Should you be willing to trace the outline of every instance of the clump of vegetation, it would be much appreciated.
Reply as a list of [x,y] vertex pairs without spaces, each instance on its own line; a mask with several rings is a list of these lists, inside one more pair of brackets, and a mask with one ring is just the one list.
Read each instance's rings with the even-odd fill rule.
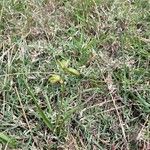
[[85,149],[89,150],[93,149],[97,150],[102,149],[149,149],[150,133],[150,124],[149,120],[150,106],[150,86],[149,82],[150,70],[149,62],[150,58],[150,2],[147,0],[140,1],[128,0],[77,0],[63,1],[54,0],[50,1],[46,0],[26,0],[22,1],[16,0],[2,0],[0,3],[0,148],[5,149],[68,149],[72,150]]

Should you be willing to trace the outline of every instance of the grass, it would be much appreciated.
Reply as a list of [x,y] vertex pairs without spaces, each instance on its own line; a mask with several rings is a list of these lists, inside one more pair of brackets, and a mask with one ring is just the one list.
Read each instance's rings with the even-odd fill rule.
[[[62,1],[54,0],[50,1],[46,0],[26,0],[22,1],[16,0],[1,0],[0,3],[0,148],[5,149],[68,149],[72,150],[127,149],[141,149],[146,150],[150,148],[150,124],[149,120],[150,106],[150,84],[149,80],[150,72],[150,2],[146,0],[129,1],[125,0],[78,0]],[[58,60],[69,60],[69,66],[81,72],[81,77],[64,72],[58,64]],[[65,81],[61,84],[50,84],[49,77],[54,74],[59,75]]]

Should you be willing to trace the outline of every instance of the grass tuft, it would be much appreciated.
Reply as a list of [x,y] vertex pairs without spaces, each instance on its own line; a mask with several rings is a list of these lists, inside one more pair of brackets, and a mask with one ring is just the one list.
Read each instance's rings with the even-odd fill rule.
[[2,149],[66,149],[75,150],[82,149],[86,150],[113,149],[141,149],[145,150],[149,149],[150,142],[150,127],[149,123],[150,103],[150,61],[150,4],[149,0],[77,0],[63,1],[54,0],[50,1],[46,0],[26,0],[22,1],[16,0],[1,0],[0,3],[0,141]]

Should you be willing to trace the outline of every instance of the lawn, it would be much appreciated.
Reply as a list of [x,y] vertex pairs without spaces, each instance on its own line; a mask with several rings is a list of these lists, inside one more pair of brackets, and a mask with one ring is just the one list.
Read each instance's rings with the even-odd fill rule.
[[0,0],[0,149],[5,150],[100,150],[146,150],[150,149],[150,0],[23,0]]

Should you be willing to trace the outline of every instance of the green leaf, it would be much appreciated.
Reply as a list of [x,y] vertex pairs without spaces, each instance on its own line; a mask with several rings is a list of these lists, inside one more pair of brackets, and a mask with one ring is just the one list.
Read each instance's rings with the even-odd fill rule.
[[36,105],[39,116],[51,131],[53,130],[53,126],[50,120],[45,114],[41,108],[38,103],[38,101],[35,97],[33,93],[25,80],[23,78],[24,82],[24,83],[30,95],[31,96],[34,103]]
[[1,132],[0,133],[0,143],[8,144],[10,147],[16,147],[17,145],[17,141],[13,138]]
[[64,70],[68,73],[72,75],[79,76],[80,76],[80,72],[75,69],[70,67],[71,68],[67,68]]
[[59,61],[60,60],[57,61],[59,66],[63,69],[67,68],[69,65],[69,60],[65,60]]

